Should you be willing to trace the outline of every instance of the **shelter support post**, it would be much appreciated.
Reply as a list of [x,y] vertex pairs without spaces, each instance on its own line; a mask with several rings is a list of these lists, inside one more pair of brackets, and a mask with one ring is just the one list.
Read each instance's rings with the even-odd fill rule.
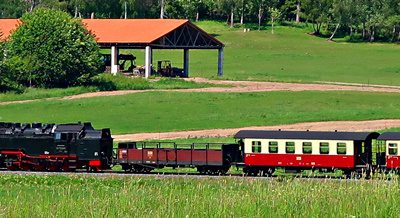
[[118,71],[118,48],[116,46],[112,46],[111,49],[111,73],[115,75]]
[[150,46],[146,46],[145,51],[145,78],[149,78],[151,75],[151,69],[152,55],[152,51]]
[[223,48],[219,48],[218,51],[218,76],[221,77],[223,76],[223,60],[224,56],[223,53]]
[[189,77],[189,49],[184,49],[184,56],[183,54],[184,58],[183,56],[184,60],[184,64],[183,68],[184,72],[184,77]]

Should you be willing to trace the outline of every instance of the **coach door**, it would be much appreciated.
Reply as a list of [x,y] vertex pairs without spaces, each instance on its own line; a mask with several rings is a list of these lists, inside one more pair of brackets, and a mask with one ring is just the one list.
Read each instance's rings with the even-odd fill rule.
[[364,166],[372,163],[371,155],[371,141],[354,141],[355,153],[354,152],[356,159],[356,165],[360,165]]
[[379,166],[385,166],[386,164],[386,141],[382,140],[376,140],[376,145],[377,149],[376,154],[376,164]]

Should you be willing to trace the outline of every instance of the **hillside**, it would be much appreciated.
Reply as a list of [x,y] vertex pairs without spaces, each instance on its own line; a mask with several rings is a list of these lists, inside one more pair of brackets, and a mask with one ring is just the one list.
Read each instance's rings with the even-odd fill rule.
[[[208,32],[213,34],[220,40],[226,44],[225,55],[224,78],[235,80],[252,80],[298,82],[305,83],[322,81],[339,82],[346,82],[370,84],[400,85],[400,61],[400,46],[396,44],[368,43],[347,43],[342,39],[338,39],[339,42],[329,42],[324,39],[309,35],[310,27],[300,27],[278,26],[273,35],[268,28],[261,31],[253,30],[244,34],[242,27],[231,29],[222,23],[207,21],[196,23]],[[216,51],[197,51],[191,51],[190,68],[192,77],[216,77],[217,56]],[[182,66],[182,51],[165,51],[155,50],[155,60],[171,59],[174,65]],[[142,61],[141,52],[133,51],[138,57],[138,61]]]

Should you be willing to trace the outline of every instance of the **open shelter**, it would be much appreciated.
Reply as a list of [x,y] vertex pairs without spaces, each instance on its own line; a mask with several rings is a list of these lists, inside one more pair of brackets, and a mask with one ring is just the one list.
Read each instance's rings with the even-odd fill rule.
[[[118,59],[119,49],[145,49],[145,77],[148,78],[151,74],[153,58],[153,49],[183,49],[183,68],[185,77],[189,75],[189,49],[213,49],[218,50],[218,76],[223,76],[223,54],[224,44],[211,35],[204,31],[188,20],[178,19],[83,19],[84,26],[96,36],[97,44],[102,48],[111,48],[111,73],[118,73]],[[0,31],[2,34],[0,40],[4,40],[17,28],[20,23],[19,19],[0,19]]]

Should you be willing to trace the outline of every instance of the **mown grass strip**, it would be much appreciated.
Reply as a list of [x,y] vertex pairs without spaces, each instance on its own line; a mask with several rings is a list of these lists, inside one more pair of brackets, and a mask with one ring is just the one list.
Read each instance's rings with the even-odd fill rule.
[[63,101],[64,100],[42,101],[22,104],[4,105],[0,106],[0,121],[29,122],[58,123],[67,123],[79,121],[92,121],[97,128],[106,127],[111,128],[114,134],[146,132],[163,132],[179,130],[209,129],[242,127],[257,125],[271,125],[317,121],[348,120],[366,120],[392,118],[400,118],[400,104],[397,94],[385,93],[343,92],[328,92],[306,91],[304,92],[279,92],[257,93],[194,93],[160,92],[143,93],[109,97],[101,97]]

